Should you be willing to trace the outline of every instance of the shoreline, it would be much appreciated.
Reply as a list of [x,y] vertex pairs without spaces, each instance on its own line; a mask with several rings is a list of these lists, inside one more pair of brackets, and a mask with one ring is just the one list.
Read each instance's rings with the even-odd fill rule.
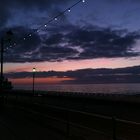
[[6,95],[6,94],[10,95],[23,96],[34,96],[35,95],[37,97],[48,97],[46,96],[54,97],[75,98],[85,99],[89,100],[87,99],[95,100],[110,101],[121,102],[136,103],[140,103],[140,92],[130,93],[118,93],[120,94],[116,93],[91,93],[75,92],[66,92],[50,91],[44,91],[38,90],[34,91],[34,95],[33,95],[33,91],[31,90],[5,90],[3,94],[0,95]]

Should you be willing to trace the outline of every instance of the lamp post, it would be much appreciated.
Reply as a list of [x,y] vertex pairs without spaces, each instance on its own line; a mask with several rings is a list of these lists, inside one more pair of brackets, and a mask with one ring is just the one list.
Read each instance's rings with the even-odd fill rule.
[[33,97],[35,95],[34,90],[35,92],[35,76],[36,68],[34,68],[32,69],[33,75],[33,83],[32,87]]
[[0,40],[1,50],[0,48],[1,56],[1,69],[0,82],[0,88],[3,88],[3,82],[4,78],[3,73],[3,61],[4,47],[4,41],[6,41],[10,42],[11,40],[11,36],[13,35],[12,31],[8,30],[10,31],[7,31],[5,36],[3,38],[2,36]]
[[0,81],[0,85],[2,88],[3,78],[3,59],[4,45],[4,40],[5,39],[1,38],[1,74]]

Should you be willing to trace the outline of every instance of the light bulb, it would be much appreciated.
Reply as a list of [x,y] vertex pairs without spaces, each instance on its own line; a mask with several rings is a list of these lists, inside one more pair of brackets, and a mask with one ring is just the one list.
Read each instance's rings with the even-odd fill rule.
[[36,68],[33,68],[32,71],[35,72],[36,72]]

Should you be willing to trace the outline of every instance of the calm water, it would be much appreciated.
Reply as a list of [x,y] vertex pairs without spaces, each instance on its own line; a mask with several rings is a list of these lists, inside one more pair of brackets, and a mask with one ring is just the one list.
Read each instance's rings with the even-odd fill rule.
[[[35,90],[50,91],[58,91],[75,92],[92,93],[134,93],[139,92],[140,94],[140,83],[138,84],[94,84],[78,85],[35,85]],[[15,89],[21,89],[32,90],[32,85],[23,85],[21,86],[17,85],[16,87],[15,85]]]

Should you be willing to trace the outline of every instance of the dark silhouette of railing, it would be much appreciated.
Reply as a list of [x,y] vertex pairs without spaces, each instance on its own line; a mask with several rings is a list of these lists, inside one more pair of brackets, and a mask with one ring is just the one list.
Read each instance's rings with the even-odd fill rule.
[[[139,140],[140,138],[140,123],[136,123],[136,122],[119,119],[114,116],[106,116],[93,113],[91,113],[85,112],[80,110],[80,111],[68,108],[50,105],[49,106],[46,102],[45,104],[44,101],[43,95],[40,95],[34,96],[30,94],[26,95],[14,94],[9,94],[5,95],[4,100],[6,100],[7,105],[13,106],[17,109],[22,110],[27,113],[28,111],[29,116],[33,119],[44,125],[46,125],[62,133],[67,137],[72,139],[75,137],[86,140],[96,139],[105,140],[133,140],[131,139]],[[61,101],[61,95],[60,97],[60,103]]]

